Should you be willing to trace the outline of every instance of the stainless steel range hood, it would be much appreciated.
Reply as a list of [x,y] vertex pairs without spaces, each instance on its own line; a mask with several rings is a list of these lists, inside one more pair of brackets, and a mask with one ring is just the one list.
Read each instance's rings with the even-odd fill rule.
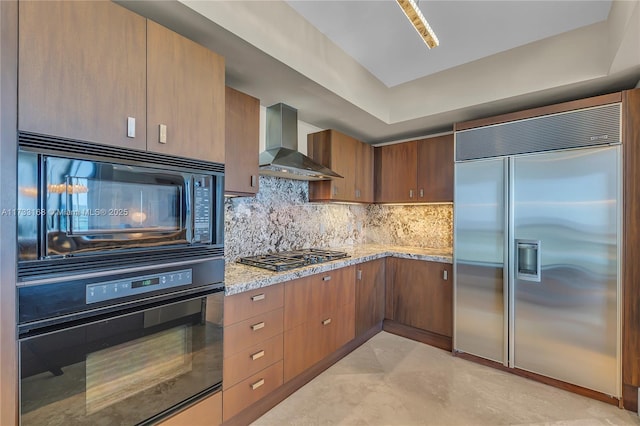
[[268,175],[308,181],[325,180],[343,177],[328,168],[315,162],[310,158],[297,151],[297,110],[285,104],[281,103],[268,107],[266,111],[266,150],[259,155],[260,175]]

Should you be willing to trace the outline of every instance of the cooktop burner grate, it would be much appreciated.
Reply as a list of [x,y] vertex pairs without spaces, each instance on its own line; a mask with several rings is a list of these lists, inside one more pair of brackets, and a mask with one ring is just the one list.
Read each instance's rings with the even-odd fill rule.
[[293,269],[303,267],[308,265],[322,263],[342,258],[349,257],[346,252],[314,248],[295,250],[241,258],[237,261],[243,264],[279,272]]

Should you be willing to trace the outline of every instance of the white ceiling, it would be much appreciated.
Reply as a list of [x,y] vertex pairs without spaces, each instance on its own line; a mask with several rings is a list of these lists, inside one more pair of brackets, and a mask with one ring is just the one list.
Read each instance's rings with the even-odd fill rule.
[[[420,5],[440,38],[441,46],[427,50],[393,0],[347,2],[343,0],[292,2],[277,0],[147,0],[115,0],[125,6],[200,43],[225,57],[226,84],[260,99],[264,107],[281,102],[298,108],[298,118],[319,128],[333,128],[372,144],[422,136],[452,129],[453,123],[631,88],[640,81],[640,0],[538,1],[505,0],[501,1],[471,0],[421,1]],[[353,8],[358,8],[363,21],[347,25],[343,20]],[[370,38],[357,39],[357,25],[363,27]],[[397,46],[385,45],[385,40],[403,40]],[[312,13],[313,24],[297,12]],[[324,34],[315,26],[329,25]],[[382,35],[390,29],[398,32],[393,36]]]
[[502,1],[422,0],[417,3],[440,41],[440,47],[429,50],[412,26],[395,0],[322,1],[312,0],[287,0],[288,4],[321,32],[362,65],[389,88],[422,77],[520,46],[605,20],[611,8],[611,0],[529,1]]

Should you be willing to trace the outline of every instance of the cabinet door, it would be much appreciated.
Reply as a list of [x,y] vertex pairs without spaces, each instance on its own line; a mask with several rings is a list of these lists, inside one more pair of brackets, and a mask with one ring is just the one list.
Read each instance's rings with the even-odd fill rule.
[[337,178],[332,180],[332,199],[344,201],[355,201],[356,197],[355,188],[356,190],[355,165],[356,157],[358,153],[359,141],[352,138],[339,132],[331,130],[331,164],[330,168],[337,173],[343,176],[343,179]]
[[[20,130],[91,142],[144,150],[146,146],[146,59],[146,22],[144,18],[108,1],[24,1],[19,3],[19,109],[18,126]],[[135,138],[127,137],[128,116],[135,119]]]
[[225,102],[226,106],[225,117],[225,193],[237,195],[255,195],[258,191],[259,131],[260,100],[226,86],[225,95]]
[[357,336],[380,324],[384,320],[385,297],[385,259],[373,260],[356,266],[356,312],[355,316],[356,320],[355,332]]
[[387,262],[388,274],[392,286],[393,320],[403,324],[445,336],[452,337],[452,269],[450,264],[407,259],[389,258]]
[[356,200],[365,203],[372,203],[374,200],[374,177],[373,173],[374,157],[374,149],[371,145],[363,143],[358,143],[358,151],[355,158],[355,169],[356,173],[355,182]]
[[310,182],[309,193],[310,201],[326,201],[330,200],[356,202],[373,202],[373,148],[351,137],[334,130],[326,130],[308,135],[308,153],[310,158],[331,169],[344,177],[325,181]]
[[206,48],[150,20],[147,24],[147,150],[156,152],[221,163],[225,161],[225,142],[224,59]]
[[303,372],[323,358],[325,353],[328,353],[332,340],[331,327],[330,323],[325,325],[318,316],[306,322],[284,332],[284,381],[286,382]]
[[417,173],[418,201],[431,202],[453,202],[454,164],[454,150],[453,135],[445,135],[439,137],[431,138],[418,141],[418,164]]
[[416,181],[417,181],[416,168],[417,143],[413,141],[411,142],[402,143],[375,148],[375,200],[378,202],[409,202],[417,200]]

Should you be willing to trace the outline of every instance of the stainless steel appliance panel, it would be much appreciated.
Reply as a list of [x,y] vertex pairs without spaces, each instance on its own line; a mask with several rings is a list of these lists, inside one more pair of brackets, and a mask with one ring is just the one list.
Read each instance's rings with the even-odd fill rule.
[[506,362],[506,346],[504,288],[505,237],[506,179],[506,159],[492,159],[465,163],[455,164],[454,231],[455,309],[455,324],[454,349],[504,363]]
[[514,363],[516,367],[615,396],[619,396],[617,299],[618,295],[618,254],[617,249],[619,222],[618,202],[618,165],[619,147],[595,148],[526,156],[515,158],[514,175],[514,239],[539,241],[540,282],[519,278],[513,273],[515,295],[514,346]]
[[496,157],[601,145],[606,144],[621,143],[621,103],[607,105],[561,113],[493,125],[462,131],[456,133],[456,160],[461,161],[475,159]]

